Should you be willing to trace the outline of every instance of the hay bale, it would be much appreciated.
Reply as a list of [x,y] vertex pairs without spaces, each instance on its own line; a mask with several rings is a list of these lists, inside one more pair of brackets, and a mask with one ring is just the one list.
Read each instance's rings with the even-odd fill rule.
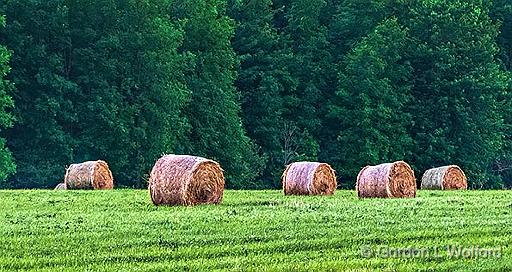
[[55,188],[54,190],[66,190],[67,188],[66,189],[66,184],[64,183],[59,183]]
[[356,189],[360,198],[369,198],[373,197],[388,198],[416,197],[416,180],[412,168],[406,163],[402,161],[392,163],[387,163],[375,166],[366,166],[359,173],[357,178]]
[[460,167],[456,165],[451,165],[430,169],[425,172],[422,177],[421,184],[421,189],[429,189],[450,190],[467,189],[467,179],[464,173]]
[[225,182],[222,168],[217,162],[199,157],[184,155],[165,155],[156,162],[150,174],[149,187],[150,196],[155,205],[186,205],[209,204],[218,204],[222,201]]
[[283,189],[284,195],[330,195],[334,194],[337,185],[336,181],[335,172],[329,164],[314,162],[297,162],[288,165],[282,176]]
[[65,176],[65,184],[67,189],[113,189],[113,179],[112,174],[106,162],[99,160],[97,161],[88,161],[83,163],[70,165],[67,170]]

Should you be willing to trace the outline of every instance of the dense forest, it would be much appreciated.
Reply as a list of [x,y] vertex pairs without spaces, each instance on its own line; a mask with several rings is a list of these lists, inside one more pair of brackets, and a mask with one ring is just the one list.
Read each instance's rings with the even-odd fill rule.
[[341,187],[352,188],[358,171],[365,165],[400,160],[408,161],[419,175],[428,168],[455,163],[463,167],[473,188],[512,188],[512,3],[508,0],[337,0],[3,0],[0,6],[0,188],[50,188],[63,179],[65,168],[71,163],[99,159],[108,160],[118,186],[146,187],[149,170],[163,153],[194,154],[219,161],[224,168],[229,188],[278,188],[284,165],[301,160],[317,160],[329,163],[335,168]]

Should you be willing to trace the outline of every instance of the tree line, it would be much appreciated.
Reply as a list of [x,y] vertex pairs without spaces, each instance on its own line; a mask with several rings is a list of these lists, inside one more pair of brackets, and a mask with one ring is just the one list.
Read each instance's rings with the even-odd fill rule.
[[0,188],[49,188],[62,180],[65,167],[71,163],[97,159],[108,160],[118,186],[144,187],[153,163],[164,153],[193,154],[218,160],[224,168],[229,188],[277,188],[285,165],[298,160],[317,160],[330,163],[336,170],[341,187],[352,188],[358,172],[364,165],[406,159],[418,173],[435,166],[458,163],[465,171],[473,188],[500,188],[512,186],[512,5],[506,0],[460,0],[448,1],[426,0],[159,0],[3,0],[0,7]]

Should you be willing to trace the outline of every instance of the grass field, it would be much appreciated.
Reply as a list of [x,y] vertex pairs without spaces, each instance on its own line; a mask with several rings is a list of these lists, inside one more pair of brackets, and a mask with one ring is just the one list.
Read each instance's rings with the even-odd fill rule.
[[[280,191],[226,191],[222,205],[189,207],[153,207],[145,190],[88,191],[40,191],[0,191],[0,270],[39,271],[171,271],[179,270],[204,271],[218,270],[289,271],[315,270],[351,271],[512,271],[512,191],[464,191],[455,192],[421,191],[416,199],[374,199],[358,200],[353,191],[338,191],[334,197],[284,197]],[[445,246],[459,246],[469,251],[473,246],[488,249],[492,256],[474,256],[456,257],[446,251]],[[399,249],[420,249],[421,255],[404,251],[400,254]]]

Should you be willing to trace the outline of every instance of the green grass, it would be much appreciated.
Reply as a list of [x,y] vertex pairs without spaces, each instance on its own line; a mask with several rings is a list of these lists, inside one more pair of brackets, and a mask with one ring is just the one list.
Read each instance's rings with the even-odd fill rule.
[[[226,191],[222,205],[189,207],[153,207],[146,190],[88,191],[0,191],[0,270],[39,271],[170,271],[180,270],[201,271],[221,270],[286,271],[308,270],[361,271],[512,271],[512,191],[463,191],[455,192],[421,191],[416,199],[357,199],[354,191],[338,191],[334,197],[284,197],[280,191]],[[362,257],[361,248],[369,247],[374,250],[385,246],[391,248],[416,248],[432,250],[440,247],[440,256],[426,256],[415,258],[388,258],[381,256]],[[443,248],[448,245],[477,246],[484,248],[501,248],[501,258],[458,258],[449,256]]]

